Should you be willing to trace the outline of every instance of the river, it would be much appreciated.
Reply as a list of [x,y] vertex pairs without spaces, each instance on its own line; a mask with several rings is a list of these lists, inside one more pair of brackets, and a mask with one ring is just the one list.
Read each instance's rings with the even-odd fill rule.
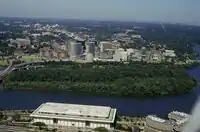
[[[82,95],[75,95],[64,93],[57,94],[53,93],[38,92],[28,91],[14,91],[0,92],[0,108],[15,109],[34,109],[38,107],[41,103],[48,102],[58,102],[69,103],[82,104],[103,105],[110,106],[118,109],[118,110],[121,115],[132,116],[145,116],[151,114],[155,114],[159,116],[165,117],[170,112],[174,110],[180,111],[188,113],[192,110],[191,109],[196,101],[198,96],[200,93],[200,86],[197,86],[192,93],[186,95],[166,97],[151,99],[144,99],[144,100],[132,98],[124,98],[106,97],[102,97]],[[195,77],[198,82],[200,82],[200,66],[198,66],[188,70],[188,74]],[[196,47],[195,50],[196,51],[200,53],[200,47]]]

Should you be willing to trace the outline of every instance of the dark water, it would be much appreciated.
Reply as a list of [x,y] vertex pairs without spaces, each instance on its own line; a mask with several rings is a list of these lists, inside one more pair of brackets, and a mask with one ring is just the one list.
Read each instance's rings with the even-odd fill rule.
[[[132,98],[124,98],[102,97],[89,96],[66,94],[67,93],[59,94],[48,93],[38,92],[17,91],[5,92],[0,92],[0,108],[6,108],[13,109],[11,108],[26,109],[34,109],[40,105],[41,103],[49,101],[58,102],[71,103],[82,104],[105,105],[111,106],[117,108],[122,115],[135,116],[145,116],[149,114],[155,114],[159,116],[165,116],[170,112],[174,110],[185,112],[189,113],[196,100],[198,95],[200,94],[200,86],[198,86],[192,93],[185,95],[179,96],[165,97],[161,98],[151,99],[140,100]],[[200,66],[196,67],[188,70],[189,75],[194,76],[199,83],[200,81]],[[200,52],[200,47],[196,47],[195,49],[196,51]]]

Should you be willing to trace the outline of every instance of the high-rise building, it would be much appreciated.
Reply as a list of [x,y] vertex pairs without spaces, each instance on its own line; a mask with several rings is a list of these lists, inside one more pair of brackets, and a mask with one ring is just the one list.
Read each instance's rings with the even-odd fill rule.
[[100,41],[100,52],[105,52],[105,51],[113,49],[113,46],[111,42],[106,41],[102,41],[101,43]]
[[96,42],[94,41],[88,41],[85,43],[86,47],[86,54],[90,53],[91,54],[94,56],[95,54],[95,48]]
[[74,41],[70,41],[68,49],[69,49],[70,60],[71,59],[79,58],[82,54],[83,52],[82,44],[79,42]]

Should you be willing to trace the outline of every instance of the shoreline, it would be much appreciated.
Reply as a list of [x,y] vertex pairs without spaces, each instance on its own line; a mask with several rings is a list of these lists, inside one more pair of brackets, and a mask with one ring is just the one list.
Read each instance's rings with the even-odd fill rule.
[[[3,89],[2,92],[9,92],[16,91],[33,92],[49,93],[56,94],[69,94],[77,96],[79,95],[84,96],[92,96],[99,97],[114,98],[118,98],[127,99],[132,98],[140,100],[153,99],[157,99],[167,97],[172,97],[177,96],[177,95],[177,94],[161,96],[124,96],[110,95],[106,95],[93,93],[81,92],[76,92],[70,91],[59,89],[60,90],[48,89],[41,89],[35,88],[37,89],[31,88],[0,88]],[[184,93],[180,94],[179,93],[178,96],[181,96],[189,94],[193,92],[193,91],[196,87],[194,88],[189,92]]]

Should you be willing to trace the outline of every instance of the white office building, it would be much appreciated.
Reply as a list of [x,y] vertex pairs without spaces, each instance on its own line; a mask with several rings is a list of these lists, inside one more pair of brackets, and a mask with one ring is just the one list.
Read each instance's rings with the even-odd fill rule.
[[100,42],[99,46],[100,44],[100,52],[104,52],[110,50],[114,49],[113,48],[113,46],[111,42],[105,41],[101,41],[103,42]]
[[115,54],[113,55],[113,59],[116,61],[128,61],[128,59],[129,55],[127,51],[126,51],[122,48],[118,48],[120,49],[115,50]]
[[30,115],[33,119],[32,123],[37,122],[41,122],[45,123],[48,127],[59,128],[71,127],[84,128],[89,128],[93,129],[99,127],[104,127],[108,129],[112,129],[115,121],[116,113],[117,110],[113,108],[104,106],[81,105],[72,104],[56,103],[55,103],[48,102],[43,104],[42,104]]

